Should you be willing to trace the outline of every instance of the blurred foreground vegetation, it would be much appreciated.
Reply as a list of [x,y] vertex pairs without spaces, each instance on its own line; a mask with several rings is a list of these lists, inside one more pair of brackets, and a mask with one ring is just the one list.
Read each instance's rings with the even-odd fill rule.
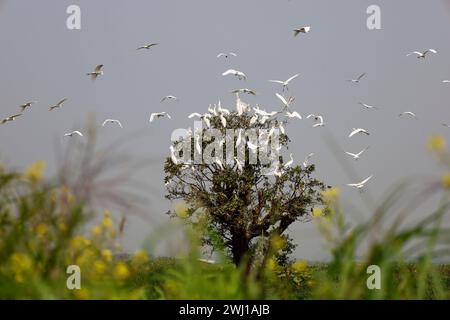
[[[203,221],[194,227],[186,227],[186,233],[191,245],[186,256],[174,258],[154,257],[151,252],[139,250],[133,254],[124,254],[119,241],[123,229],[120,221],[115,221],[109,211],[104,211],[100,220],[94,224],[95,211],[78,199],[67,186],[47,182],[44,178],[45,164],[39,160],[21,172],[15,172],[0,166],[0,299],[450,299],[450,265],[440,264],[435,261],[448,261],[450,239],[448,230],[442,222],[448,211],[450,187],[450,159],[445,142],[439,135],[429,139],[429,149],[445,170],[441,178],[425,185],[408,200],[403,195],[404,185],[393,191],[384,202],[380,203],[369,220],[359,225],[349,223],[342,212],[339,189],[333,188],[322,192],[324,205],[311,211],[311,218],[318,227],[331,254],[331,260],[326,264],[309,265],[306,261],[280,261],[277,253],[287,245],[282,237],[271,238],[269,253],[250,265],[243,264],[236,268],[227,255],[216,247],[217,263],[201,260],[200,239],[208,221]],[[437,194],[443,195],[435,211],[422,215],[421,220],[405,223],[408,213],[415,204]],[[367,289],[367,268],[371,265],[377,265],[382,269],[381,290]],[[81,268],[81,289],[69,290],[66,285],[68,266],[76,264]],[[188,209],[178,204],[176,223],[182,222]],[[387,218],[396,217],[386,225]]]

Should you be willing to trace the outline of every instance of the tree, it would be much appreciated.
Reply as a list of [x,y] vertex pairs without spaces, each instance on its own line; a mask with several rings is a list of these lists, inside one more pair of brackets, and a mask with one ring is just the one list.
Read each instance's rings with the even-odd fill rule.
[[[230,254],[234,263],[238,266],[250,252],[256,250],[257,239],[270,239],[274,236],[282,237],[290,242],[289,237],[286,233],[288,227],[298,220],[310,218],[313,207],[322,203],[321,192],[325,187],[323,183],[312,177],[315,168],[313,164],[305,167],[288,165],[278,153],[284,148],[288,148],[289,138],[285,133],[284,126],[288,122],[282,111],[270,113],[263,111],[257,107],[252,109],[238,98],[235,111],[230,112],[219,104],[209,108],[201,117],[206,126],[193,133],[189,128],[182,139],[173,139],[172,155],[166,159],[164,170],[166,174],[165,181],[168,191],[166,198],[173,200],[183,200],[187,207],[186,221],[194,224],[200,211],[207,218],[209,226],[222,240],[224,246]],[[256,133],[259,141],[257,154],[250,142],[253,136],[247,132]],[[210,139],[204,137],[211,136],[210,131],[215,129],[222,134],[223,139],[216,135]],[[269,151],[271,162],[262,162],[262,154]],[[203,238],[204,245],[213,245],[213,240],[209,235]],[[200,148],[203,156],[201,161],[193,161]],[[287,246],[285,250],[292,250],[292,246]],[[226,150],[221,150],[219,146],[223,146]],[[239,163],[239,154],[243,161]],[[210,148],[214,142],[216,147]],[[243,141],[237,146],[237,141]],[[168,214],[175,215],[174,211]]]

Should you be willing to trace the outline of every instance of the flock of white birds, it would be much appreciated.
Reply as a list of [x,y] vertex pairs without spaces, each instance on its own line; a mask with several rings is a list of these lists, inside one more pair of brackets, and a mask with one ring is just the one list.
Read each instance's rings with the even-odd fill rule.
[[[255,124],[257,122],[263,124],[276,115],[283,113],[286,118],[299,120],[303,119],[299,112],[291,110],[291,106],[295,99],[293,96],[286,98],[281,94],[276,93],[276,97],[281,101],[281,111],[268,112],[264,110],[260,109],[258,105],[252,108],[254,113],[250,121],[250,125]],[[188,116],[189,119],[198,118],[203,121],[208,128],[211,126],[211,118],[215,116],[220,118],[222,126],[226,128],[227,124],[226,116],[230,114],[230,111],[222,107],[219,100],[219,103],[209,107],[207,112],[203,114],[197,113],[193,113]],[[241,88],[230,91],[236,95],[236,109],[239,116],[251,109],[250,105],[241,100],[239,94],[257,95],[254,90],[247,88]],[[1,125],[15,120],[23,115],[27,110],[37,103],[36,101],[30,101],[19,106],[20,112],[10,116],[0,121]],[[270,82],[278,84],[282,86],[282,92],[288,92],[290,83],[301,75],[296,74],[285,80],[269,80]],[[316,128],[326,126],[323,115],[310,114],[305,117],[314,121],[313,127]],[[290,154],[290,160],[280,166],[275,167],[272,174],[276,176],[281,176],[285,169],[293,165],[294,161],[292,154]],[[233,76],[240,80],[246,80],[247,76],[244,72],[233,69],[229,69],[222,73],[223,76]],[[103,70],[104,65],[102,64],[96,66],[92,72],[86,74],[94,81],[105,74]],[[412,52],[406,55],[409,56],[416,55],[420,59],[425,59],[431,54],[437,54],[436,49],[429,49],[423,52],[417,51]],[[171,117],[166,111],[151,113],[149,120],[150,123],[157,119],[165,117],[171,120]],[[371,175],[359,183],[348,183],[347,186],[362,190],[368,182],[373,176]],[[369,131],[363,128],[353,128],[348,137],[350,138],[356,135],[370,135]],[[311,30],[311,26],[304,26],[293,30],[295,38],[301,34],[308,34]],[[102,122],[102,127],[109,125],[114,125],[120,128],[124,128],[119,120],[113,119],[107,119]],[[367,147],[358,153],[344,152],[350,157],[357,161],[370,148]],[[62,108],[69,98],[65,98],[53,105],[49,107],[49,111],[54,111]],[[239,56],[234,52],[222,52],[217,55],[218,59],[227,59]],[[399,117],[407,117],[418,120],[417,114],[410,111],[406,111],[399,114]],[[283,135],[285,131],[282,120],[276,128],[271,128],[268,135],[269,138],[277,128]],[[149,50],[160,44],[158,43],[151,43],[138,47],[137,50]],[[357,84],[361,82],[367,73],[363,73],[354,79],[346,80],[353,84]],[[83,137],[83,133],[77,130],[63,134],[66,137],[72,137],[76,136]],[[177,97],[173,95],[167,95],[162,98],[160,102],[163,103],[170,100],[174,101],[178,101]],[[178,163],[178,159],[175,155],[175,149],[171,144],[170,148],[171,158],[174,163]],[[246,145],[253,152],[257,152],[258,146],[247,140]],[[369,105],[365,103],[361,102],[359,104],[364,108],[370,110],[377,110],[378,107]],[[304,160],[302,164],[306,168],[309,164],[309,159],[315,155],[311,152]],[[241,163],[235,156],[235,160],[238,170],[242,171],[245,164]],[[246,138],[242,138],[242,130],[240,130],[237,139],[237,146]],[[197,138],[194,146],[200,154],[202,150]],[[218,166],[223,170],[224,164],[217,157],[215,160]],[[443,84],[450,84],[450,80],[443,80]],[[450,125],[443,123],[442,125],[450,128]],[[194,165],[191,169],[195,170]]]

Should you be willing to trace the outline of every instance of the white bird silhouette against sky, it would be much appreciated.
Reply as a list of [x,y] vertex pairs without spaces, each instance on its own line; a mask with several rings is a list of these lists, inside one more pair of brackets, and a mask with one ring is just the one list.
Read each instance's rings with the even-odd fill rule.
[[345,152],[346,154],[350,156],[355,160],[361,159],[360,158],[360,156],[368,149],[370,148],[368,147],[367,147],[361,151],[360,152],[355,154],[356,153]]
[[152,121],[156,118],[167,117],[169,119],[171,119],[171,117],[168,113],[164,112],[159,112],[155,113],[151,113],[149,122],[154,122]]
[[296,74],[294,75],[288,79],[284,81],[280,80],[269,80],[269,82],[276,83],[278,83],[282,85],[282,89],[284,93],[285,90],[289,91],[288,86],[290,82],[299,76],[299,74]]
[[365,187],[366,183],[373,177],[372,175],[362,181],[358,183],[355,183],[347,184],[347,186],[353,187],[357,189],[361,190]]
[[221,58],[222,57],[226,58],[226,59],[230,57],[230,56],[237,57],[237,54],[233,52],[228,52],[230,53],[219,53],[217,56],[217,58]]
[[311,28],[310,26],[303,26],[305,27],[296,28],[292,31],[294,31],[294,37],[295,37],[301,33],[304,33],[305,34],[310,32]]
[[53,106],[52,105],[49,109],[49,111],[53,111],[53,110],[61,108],[63,105],[63,104],[69,99],[65,98],[63,99]]
[[413,54],[417,55],[417,58],[421,59],[419,58],[425,59],[428,54],[431,53],[437,54],[437,51],[434,49],[429,49],[423,52],[417,51],[412,52],[406,55],[408,56],[415,55]]
[[97,77],[104,75],[103,69],[104,65],[102,64],[99,65],[98,64],[93,72],[90,72],[86,74],[89,76],[91,76],[91,78],[93,81],[97,79]]
[[351,137],[357,134],[361,134],[370,135],[370,134],[366,129],[358,128],[353,128],[351,134],[350,132],[349,137]]
[[247,78],[247,77],[243,72],[236,70],[232,69],[228,69],[228,70],[222,73],[222,76],[232,75],[236,77],[240,80],[246,80]]
[[113,124],[117,124],[120,128],[124,128],[123,127],[120,121],[119,120],[111,119],[107,119],[103,122],[102,127],[106,127],[105,126],[110,123]]
[[350,79],[346,81],[354,83],[359,83],[361,80],[366,74],[367,73],[364,73],[362,74],[355,79]]
[[408,116],[413,118],[417,120],[418,119],[416,114],[410,111],[405,111],[407,112],[403,112],[399,114],[399,117]]
[[74,131],[64,134],[65,137],[69,137],[78,136],[83,137],[83,134],[79,131]]
[[154,46],[156,46],[160,44],[158,43],[151,43],[144,45],[137,48],[137,50],[141,50],[144,49],[148,50],[152,48]]

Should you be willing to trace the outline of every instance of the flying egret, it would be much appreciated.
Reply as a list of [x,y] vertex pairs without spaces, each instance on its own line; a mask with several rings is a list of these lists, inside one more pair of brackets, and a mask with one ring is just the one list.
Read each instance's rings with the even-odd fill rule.
[[294,75],[288,79],[284,81],[280,80],[269,80],[269,82],[276,83],[278,83],[282,85],[282,89],[284,93],[285,89],[287,91],[289,90],[288,86],[290,82],[299,76],[299,74],[296,74]]
[[362,190],[365,186],[365,184],[373,177],[372,175],[370,176],[364,180],[358,183],[347,184],[347,186],[353,187],[357,189]]
[[155,118],[166,117],[169,119],[171,119],[171,117],[168,113],[164,112],[161,112],[157,113],[151,113],[149,122],[153,122],[153,121]]
[[237,55],[237,54],[233,52],[228,52],[230,53],[219,53],[217,56],[217,58],[219,58],[223,57],[227,59],[231,56],[236,57]]
[[236,89],[230,92],[235,94],[238,93],[243,93],[252,95],[256,95],[256,92],[254,90],[246,88],[242,88],[240,89]]
[[355,160],[361,159],[360,158],[360,156],[368,149],[370,148],[368,147],[366,147],[366,148],[359,152],[360,153],[354,154],[356,153],[345,152],[346,154],[350,156]]
[[350,79],[346,81],[354,83],[359,83],[361,80],[366,74],[367,73],[364,73],[362,74],[355,79]]
[[237,70],[231,69],[228,70],[222,73],[222,76],[232,75],[237,77],[240,80],[245,80],[247,79],[246,75],[242,72]]
[[65,98],[63,99],[53,106],[52,105],[49,109],[49,111],[53,111],[54,109],[58,109],[62,107],[64,103],[69,99]]
[[357,134],[361,134],[370,135],[370,134],[367,130],[360,128],[353,128],[351,134],[350,132],[349,137],[351,137]]
[[311,28],[310,26],[303,26],[305,27],[296,28],[292,31],[294,31],[294,37],[295,37],[301,33],[304,33],[305,34],[310,32]]
[[415,113],[408,111],[404,112],[403,112],[398,115],[400,117],[405,116],[409,116],[417,120],[418,119]]
[[102,68],[105,66],[102,64],[99,65],[98,64],[93,72],[90,72],[86,74],[89,76],[91,76],[91,78],[93,81],[97,79],[98,76],[101,76],[105,73],[102,70]]
[[76,135],[81,136],[79,137],[83,137],[83,134],[79,131],[72,131],[74,132],[70,132],[63,135],[66,137],[72,137]]
[[300,114],[296,111],[292,112],[292,113],[288,111],[286,113],[286,117],[291,118],[297,118],[301,120],[302,118]]
[[406,55],[409,56],[410,56],[414,54],[417,55],[417,58],[421,58],[425,59],[428,54],[431,53],[437,54],[437,51],[434,49],[429,49],[423,52],[417,51],[412,52]]
[[22,113],[18,114],[16,114],[8,117],[2,120],[1,123],[2,124],[6,123],[7,122],[13,121],[18,117],[22,116]]
[[320,115],[319,115],[315,117],[315,120],[319,122],[315,124],[314,123],[313,128],[319,127],[321,127],[325,126],[325,124],[322,116]]
[[281,94],[275,93],[276,97],[283,103],[283,110],[285,110],[290,108],[290,104],[296,99],[293,97],[289,97],[287,101]]
[[109,123],[116,124],[121,128],[123,128],[123,127],[120,121],[119,120],[111,119],[107,119],[103,122],[102,127],[103,127],[107,126],[105,125]]
[[144,49],[148,50],[152,48],[154,46],[156,46],[160,44],[158,43],[151,43],[144,45],[137,48],[137,50],[141,50]]
[[27,102],[23,104],[20,106],[21,112],[22,113],[28,108],[30,108],[34,103],[35,105],[36,101],[30,101],[32,102]]
[[359,102],[360,105],[367,109],[378,109],[378,107],[369,105],[361,102]]
[[168,96],[163,97],[160,102],[162,103],[163,102],[167,100],[172,100],[176,101],[179,99],[175,96],[171,95],[166,95]]

